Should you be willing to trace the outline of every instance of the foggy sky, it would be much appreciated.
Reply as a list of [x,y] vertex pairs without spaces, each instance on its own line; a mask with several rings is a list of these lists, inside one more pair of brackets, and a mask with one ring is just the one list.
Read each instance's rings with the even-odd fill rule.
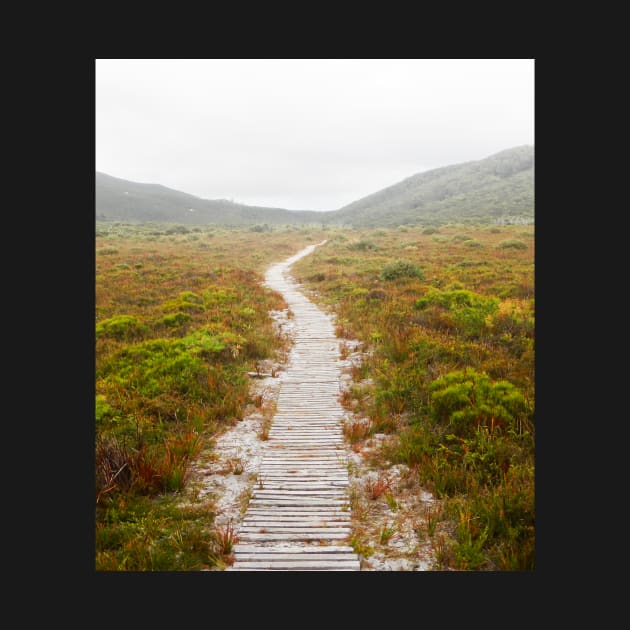
[[485,157],[515,146],[534,143],[534,59],[501,60],[162,60],[96,59],[95,170],[132,181],[159,184],[207,199],[231,199],[238,203],[302,210],[333,210],[422,171]]

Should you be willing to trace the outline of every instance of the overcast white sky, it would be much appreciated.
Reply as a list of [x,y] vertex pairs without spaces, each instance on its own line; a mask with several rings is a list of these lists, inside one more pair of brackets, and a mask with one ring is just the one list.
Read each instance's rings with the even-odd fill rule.
[[224,198],[247,204],[295,209],[333,210],[422,171],[485,157],[514,146],[534,143],[534,59],[463,60],[407,59],[320,60],[262,59],[96,59],[95,170],[137,182],[156,183],[208,199]]

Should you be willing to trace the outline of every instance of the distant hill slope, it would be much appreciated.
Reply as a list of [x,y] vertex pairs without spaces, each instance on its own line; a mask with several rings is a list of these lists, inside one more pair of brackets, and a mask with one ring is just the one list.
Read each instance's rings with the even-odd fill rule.
[[310,223],[364,227],[393,226],[408,224],[437,225],[448,222],[474,222],[521,221],[534,222],[534,146],[526,145],[506,150],[481,160],[462,163],[419,173],[334,211],[302,211],[243,205],[224,200],[207,200],[159,185],[132,182],[96,172],[95,183],[95,208],[97,220],[115,220],[127,222],[157,222],[201,225],[211,223],[229,225],[276,224],[305,224]]
[[528,144],[503,151],[481,160],[462,163],[420,173],[354,202],[328,215],[328,222],[348,224],[359,226],[381,226],[422,223],[433,224],[464,220],[486,222],[504,218],[534,221],[534,147]]
[[95,177],[95,211],[97,220],[114,220],[128,222],[157,222],[187,224],[206,224],[211,223],[233,225],[241,225],[262,223],[273,224],[307,223],[321,221],[321,214],[314,211],[292,211],[284,209],[250,206],[234,203],[227,200],[208,200],[160,185],[133,182],[108,175],[97,171]]

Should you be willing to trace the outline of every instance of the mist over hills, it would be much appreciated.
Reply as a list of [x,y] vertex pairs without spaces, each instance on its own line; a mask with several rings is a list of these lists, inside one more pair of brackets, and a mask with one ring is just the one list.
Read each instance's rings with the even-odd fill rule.
[[437,225],[449,222],[534,222],[534,146],[524,145],[500,152],[484,159],[447,166],[416,174],[334,211],[303,211],[243,205],[223,199],[208,200],[156,184],[137,183],[95,172],[95,203],[96,219],[101,221],[150,222],[193,224],[253,225],[306,224],[350,225],[356,227],[371,227],[421,224]]

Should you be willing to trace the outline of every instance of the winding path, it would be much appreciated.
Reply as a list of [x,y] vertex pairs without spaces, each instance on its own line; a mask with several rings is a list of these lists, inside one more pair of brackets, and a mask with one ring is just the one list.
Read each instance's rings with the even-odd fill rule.
[[291,265],[325,242],[308,247],[285,261],[271,266],[266,274],[265,285],[281,293],[293,313],[296,332],[287,370],[283,375],[275,413],[255,486],[238,535],[240,541],[234,546],[235,562],[228,570],[238,571],[275,570],[360,570],[359,557],[347,543],[351,532],[347,461],[341,421],[344,411],[338,400],[341,371],[338,344],[331,319],[298,290],[298,285],[288,276]]

